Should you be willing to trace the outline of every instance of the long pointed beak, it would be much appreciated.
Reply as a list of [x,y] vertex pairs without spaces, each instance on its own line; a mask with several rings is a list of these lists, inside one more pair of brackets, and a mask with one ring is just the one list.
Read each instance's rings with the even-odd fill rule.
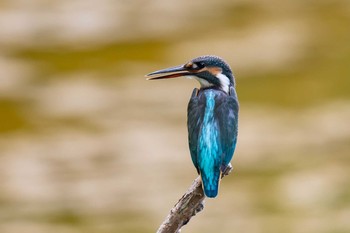
[[149,80],[166,79],[179,77],[184,76],[191,75],[191,73],[186,70],[183,65],[178,66],[160,70],[150,73],[146,75],[148,81]]

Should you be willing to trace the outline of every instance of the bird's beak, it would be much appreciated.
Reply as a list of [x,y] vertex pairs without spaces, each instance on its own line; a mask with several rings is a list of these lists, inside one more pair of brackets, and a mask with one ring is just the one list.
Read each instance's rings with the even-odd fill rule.
[[148,81],[149,80],[166,79],[170,78],[174,78],[178,77],[191,75],[191,73],[182,65],[174,67],[173,67],[156,71],[148,74],[146,76]]

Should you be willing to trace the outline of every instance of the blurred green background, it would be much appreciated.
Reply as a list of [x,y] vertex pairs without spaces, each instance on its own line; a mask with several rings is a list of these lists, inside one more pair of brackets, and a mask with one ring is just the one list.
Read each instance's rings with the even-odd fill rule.
[[62,232],[66,233],[155,232],[159,225],[196,176],[188,151],[186,121],[187,103],[192,90],[198,84],[194,81],[183,79],[153,82],[145,80],[144,75],[154,70],[183,63],[198,55],[213,54],[223,57],[232,67],[236,77],[238,94],[241,104],[239,140],[233,163],[234,173],[223,180],[218,198],[207,200],[205,209],[184,228],[182,232],[301,233],[350,233],[350,26],[350,0],[264,1],[221,0],[215,1],[80,0],[66,1],[28,0],[1,0],[0,8],[0,233],[31,233]]

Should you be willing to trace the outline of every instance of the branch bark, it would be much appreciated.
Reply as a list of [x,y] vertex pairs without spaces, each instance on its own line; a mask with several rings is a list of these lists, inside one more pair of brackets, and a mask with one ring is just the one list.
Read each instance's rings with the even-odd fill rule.
[[[157,233],[181,233],[181,228],[189,222],[191,218],[204,209],[204,202],[205,196],[203,192],[200,175],[198,176],[189,188],[170,211],[168,215],[157,231]],[[221,178],[227,175],[233,170],[230,163],[223,173]]]

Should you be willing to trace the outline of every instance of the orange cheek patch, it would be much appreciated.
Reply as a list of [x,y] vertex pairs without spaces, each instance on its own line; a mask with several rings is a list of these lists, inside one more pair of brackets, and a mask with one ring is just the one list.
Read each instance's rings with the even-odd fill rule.
[[218,67],[206,67],[200,70],[198,71],[200,72],[207,71],[216,76],[218,74],[222,73],[222,69]]
[[216,76],[218,74],[222,73],[222,69],[218,67],[211,67],[207,69],[210,71],[208,72],[210,72]]

